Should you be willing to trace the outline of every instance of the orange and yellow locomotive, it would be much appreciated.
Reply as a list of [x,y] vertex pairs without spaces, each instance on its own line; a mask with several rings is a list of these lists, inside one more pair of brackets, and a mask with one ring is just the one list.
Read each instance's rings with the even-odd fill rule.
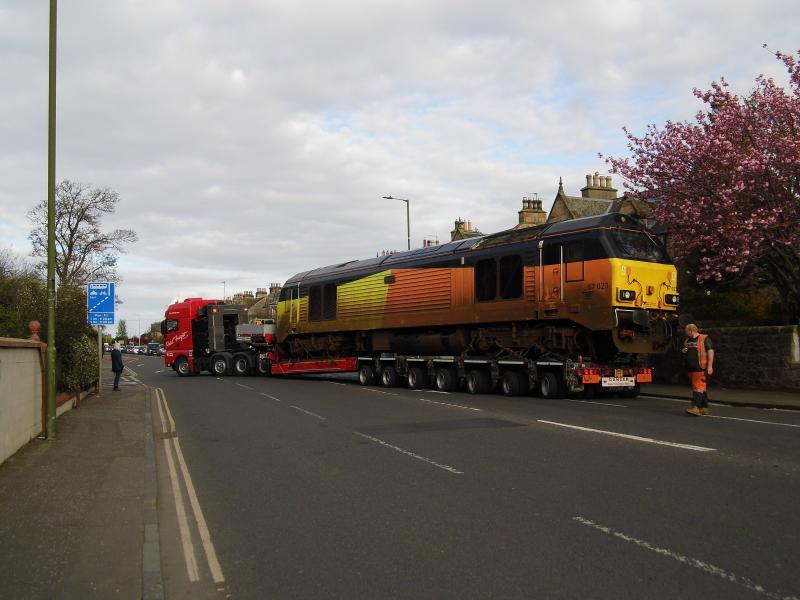
[[289,279],[282,289],[277,310],[277,342],[285,354],[297,357],[334,357],[391,353],[410,355],[551,357],[584,357],[599,360],[663,352],[668,348],[677,323],[677,273],[660,240],[653,236],[639,220],[623,214],[610,214],[502,232],[365,260],[353,261],[300,273]]

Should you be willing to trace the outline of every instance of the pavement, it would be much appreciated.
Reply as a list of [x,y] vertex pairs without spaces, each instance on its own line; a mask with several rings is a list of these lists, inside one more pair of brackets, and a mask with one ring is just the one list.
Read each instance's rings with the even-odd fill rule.
[[[710,402],[735,406],[769,409],[800,410],[800,392],[767,391],[723,388],[714,386],[713,382],[709,385],[708,394]],[[642,387],[641,397],[654,397],[678,399],[685,399],[688,403],[691,398],[691,391],[688,385],[684,386],[659,384],[647,384]]]
[[101,394],[92,394],[57,420],[55,440],[35,439],[0,466],[0,597],[37,599],[134,598],[163,598],[161,579],[156,505],[157,483],[150,412],[151,391],[126,370],[118,393],[111,390],[113,376],[106,358]]
[[[0,466],[0,598],[163,598],[157,503],[157,482],[152,423],[153,392],[127,370],[119,392],[112,392],[110,364],[106,358],[101,395],[93,394],[57,420],[57,440],[51,441],[35,439]],[[742,406],[800,410],[800,393],[710,388],[711,402]],[[684,386],[648,384],[641,396],[690,400],[690,390]]]

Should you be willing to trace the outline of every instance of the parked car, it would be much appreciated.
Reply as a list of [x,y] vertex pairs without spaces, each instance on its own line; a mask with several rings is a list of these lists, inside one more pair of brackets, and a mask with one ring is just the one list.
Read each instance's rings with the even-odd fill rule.
[[145,346],[137,346],[135,347],[137,355],[138,354],[143,355],[147,354],[147,347]]
[[151,342],[147,344],[146,350],[147,355],[156,356],[160,355],[159,349],[161,345],[156,342]]

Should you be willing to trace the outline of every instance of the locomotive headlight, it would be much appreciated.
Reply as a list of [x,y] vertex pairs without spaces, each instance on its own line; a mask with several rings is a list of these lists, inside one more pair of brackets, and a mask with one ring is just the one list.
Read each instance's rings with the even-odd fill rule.
[[678,305],[679,303],[679,295],[677,294],[666,294],[665,296],[665,300],[666,304],[674,305]]
[[636,294],[634,290],[629,290],[620,289],[618,292],[618,300],[621,302],[632,302],[635,300]]

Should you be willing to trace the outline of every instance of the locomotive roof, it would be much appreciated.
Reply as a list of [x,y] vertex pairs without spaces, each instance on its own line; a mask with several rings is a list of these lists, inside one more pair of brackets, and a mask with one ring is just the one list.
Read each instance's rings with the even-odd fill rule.
[[284,287],[306,281],[329,279],[361,272],[377,272],[406,262],[461,253],[466,251],[492,247],[594,229],[600,227],[624,224],[639,228],[644,227],[639,220],[634,217],[617,213],[612,213],[535,226],[522,229],[512,229],[499,232],[417,249],[361,260],[353,260],[298,273],[287,280]]

